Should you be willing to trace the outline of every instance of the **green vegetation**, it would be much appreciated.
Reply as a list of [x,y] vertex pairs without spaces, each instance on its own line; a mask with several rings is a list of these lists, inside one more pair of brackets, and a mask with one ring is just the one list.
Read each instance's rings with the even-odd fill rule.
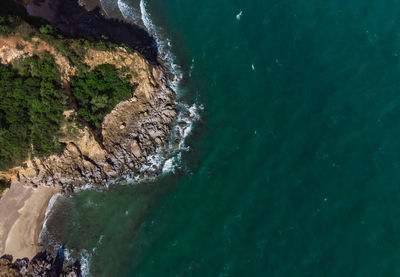
[[62,113],[64,109],[66,101],[65,93],[60,84],[60,78],[59,73],[53,59],[49,54],[45,54],[40,58],[36,56],[28,58],[21,62],[18,66],[18,72],[9,67],[2,65],[0,67],[0,98],[2,99],[0,103],[0,169],[5,169],[10,167],[25,160],[31,147],[33,148],[33,154],[40,156],[47,155],[61,150],[61,144],[56,140],[59,130],[59,126],[63,118]]
[[0,65],[0,128],[0,170],[4,170],[22,162],[31,153],[35,156],[45,156],[62,151],[62,144],[58,141],[60,126],[64,121],[63,110],[76,108],[80,120],[88,125],[94,130],[98,129],[105,115],[109,113],[116,104],[131,97],[133,88],[129,81],[130,75],[121,78],[114,65],[107,64],[100,65],[90,71],[87,66],[83,66],[76,76],[71,79],[71,94],[61,87],[60,74],[52,56],[48,52],[39,56],[29,57],[15,64],[13,68],[8,66]]
[[[120,71],[110,64],[99,65],[91,71],[84,61],[85,49],[112,50],[119,46],[109,42],[106,37],[97,42],[79,38],[73,38],[50,25],[41,19],[28,16],[23,8],[11,1],[0,1],[0,36],[17,36],[33,44],[34,56],[13,62],[12,65],[0,65],[0,170],[5,170],[19,164],[27,159],[28,155],[41,157],[56,153],[63,149],[63,144],[59,142],[61,125],[65,122],[67,130],[65,135],[73,135],[78,127],[89,126],[96,134],[106,114],[114,108],[116,104],[132,96],[133,90],[127,68]],[[77,68],[76,76],[71,78],[70,89],[65,89],[61,82],[61,75],[52,55],[38,51],[39,42],[31,40],[35,37],[45,41],[59,53],[68,58],[71,64]],[[77,111],[78,119],[70,118],[66,120],[63,114],[64,110],[73,110]],[[17,49],[21,50],[25,47],[17,43]]]
[[[15,64],[13,68],[9,66],[0,65],[0,128],[0,170],[4,170],[22,162],[31,153],[35,156],[45,156],[62,151],[62,144],[58,141],[60,126],[64,121],[63,110],[76,108],[80,120],[88,125],[94,130],[98,129],[105,115],[109,113],[116,104],[131,97],[133,88],[129,81],[130,75],[121,78],[114,65],[107,64],[100,65],[90,71],[85,65],[71,81],[71,95],[61,86],[60,75],[52,55],[45,53],[40,56],[29,57]],[[82,123],[77,125],[83,127]]]
[[17,23],[21,20],[19,16],[12,15],[9,15],[5,16],[0,16],[0,35],[6,36],[11,34],[13,30],[11,26],[16,24]]
[[77,38],[65,33],[49,24],[45,20],[38,17],[32,17],[28,15],[25,9],[22,5],[16,4],[16,1],[10,0],[0,0],[0,36],[6,36],[17,35],[21,36],[24,40],[29,41],[35,36],[40,38],[53,46],[68,57],[75,66],[81,66],[81,63],[78,52],[82,50],[82,46],[84,46],[100,50],[111,50],[121,45],[116,45],[110,42],[107,36],[102,36],[100,40]]
[[120,77],[114,65],[108,64],[102,64],[90,71],[86,67],[75,77],[71,80],[71,89],[77,103],[78,109],[78,115],[89,124],[92,128],[98,128],[100,125],[105,115],[109,113],[116,104],[131,97],[133,88],[129,82],[130,76],[127,76],[123,78]]

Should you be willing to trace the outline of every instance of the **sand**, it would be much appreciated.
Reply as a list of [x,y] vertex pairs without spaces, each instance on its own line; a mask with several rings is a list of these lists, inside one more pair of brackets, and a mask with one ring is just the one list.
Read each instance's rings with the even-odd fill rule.
[[39,251],[38,244],[39,235],[41,231],[46,210],[50,200],[53,195],[58,192],[55,188],[41,187],[37,188],[27,187],[17,184],[13,184],[9,190],[4,194],[0,200],[0,256],[4,254],[9,254],[13,255],[14,259],[26,257],[30,259],[36,255]]

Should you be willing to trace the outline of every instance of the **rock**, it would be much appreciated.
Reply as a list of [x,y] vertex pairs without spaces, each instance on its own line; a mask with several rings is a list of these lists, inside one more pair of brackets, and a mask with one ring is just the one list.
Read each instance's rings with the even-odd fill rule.
[[51,274],[55,272],[56,260],[49,252],[45,251],[39,253],[30,261],[26,258],[22,259],[18,259],[13,263],[12,255],[5,255],[0,258],[0,276],[9,277],[24,277],[55,276],[62,276],[77,277],[81,275],[81,266],[78,260],[73,264],[68,264],[61,268],[59,274],[53,275]]
[[14,263],[14,266],[17,268],[21,275],[27,275],[28,271],[29,259],[25,258],[21,259],[17,259]]
[[101,141],[96,137],[88,127],[77,131],[77,135],[62,137],[62,142],[66,145],[63,152],[57,155],[52,155],[46,158],[32,158],[24,167],[20,166],[0,173],[0,177],[15,183],[32,186],[60,186],[63,191],[69,194],[73,192],[74,188],[88,184],[100,186],[106,182],[115,180],[125,175],[132,174],[132,171],[139,170],[146,161],[148,156],[156,154],[157,148],[167,144],[171,129],[171,125],[176,116],[175,101],[175,94],[168,86],[162,67],[150,63],[137,53],[124,50],[108,51],[88,49],[84,62],[92,68],[103,63],[112,63],[118,68],[126,67],[137,74],[131,74],[133,83],[137,85],[133,97],[116,105],[112,111],[104,118],[101,128]]
[[177,149],[178,149],[180,144],[180,140],[178,139],[177,138],[174,142],[174,148]]
[[2,255],[4,256],[0,257],[0,259],[8,260],[10,262],[14,261],[13,260],[13,256],[11,255]]

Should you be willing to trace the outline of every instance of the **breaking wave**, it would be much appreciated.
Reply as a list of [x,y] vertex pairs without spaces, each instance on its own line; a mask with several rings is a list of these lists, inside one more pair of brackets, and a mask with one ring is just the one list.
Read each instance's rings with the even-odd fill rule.
[[[156,153],[147,157],[147,161],[143,164],[138,173],[134,173],[109,182],[102,188],[88,184],[82,187],[76,189],[76,191],[87,190],[102,190],[109,187],[113,183],[124,180],[128,183],[135,183],[155,178],[159,173],[164,174],[168,174],[173,173],[182,166],[182,153],[189,150],[189,147],[185,145],[185,139],[189,136],[193,129],[193,125],[200,117],[200,113],[204,106],[195,103],[191,104],[180,102],[175,102],[178,111],[178,115],[173,125],[167,147],[157,149]],[[168,86],[179,96],[180,91],[179,88],[183,75],[180,66],[175,63],[176,57],[171,51],[172,43],[169,38],[164,37],[161,29],[153,24],[145,0],[141,0],[138,9],[127,4],[126,0],[101,0],[100,2],[104,11],[108,14],[114,11],[117,6],[124,18],[137,24],[144,26],[147,30],[155,39],[159,53],[158,53],[164,67],[171,73],[168,82]],[[86,277],[91,276],[90,269],[91,262],[96,253],[97,247],[101,244],[102,236],[95,247],[89,250],[83,249],[78,252],[65,248],[65,254],[66,260],[72,262],[73,257],[80,259],[81,264],[82,276]],[[61,194],[51,198],[46,214],[42,232],[46,232],[45,224],[52,208],[57,199]],[[56,250],[60,246],[57,242],[52,243]],[[194,67],[194,61],[193,59],[189,75]]]
[[175,55],[171,52],[172,44],[171,40],[168,38],[163,38],[161,30],[156,26],[152,23],[151,16],[147,9],[147,4],[144,0],[140,0],[140,6],[141,18],[144,25],[149,33],[155,38],[159,52],[159,57],[163,62],[166,67],[170,70],[173,75],[172,80],[169,80],[169,85],[174,91],[178,91],[179,85],[180,79],[181,81],[183,75],[181,71],[180,66],[175,63],[175,59],[176,59]]
[[[152,173],[160,169],[163,174],[174,172],[179,165],[181,158],[180,151],[189,149],[185,145],[185,139],[191,132],[195,121],[199,119],[199,112],[203,107],[197,104],[189,105],[184,103],[176,102],[179,113],[172,131],[172,133],[168,149],[158,149],[156,155],[149,156],[146,163],[140,170],[141,173]],[[157,45],[159,57],[165,66],[170,72],[172,76],[168,81],[168,85],[179,95],[179,86],[183,76],[180,66],[175,63],[176,57],[171,51],[172,43],[170,39],[164,36],[161,28],[155,25],[151,19],[151,14],[148,9],[146,0],[140,0],[139,6],[140,12],[140,21],[138,17],[138,13],[135,8],[130,6],[123,0],[118,0],[118,6],[125,19],[132,21],[137,24],[142,24],[155,39]],[[137,176],[131,177],[131,181],[139,181],[142,179]]]
[[51,211],[53,207],[56,202],[56,200],[63,194],[59,193],[55,193],[57,194],[53,195],[49,202],[48,206],[45,212],[45,215],[44,220],[42,225],[42,229],[39,235],[40,238],[47,230],[47,222],[50,215]]
[[117,3],[119,9],[123,17],[127,20],[131,20],[137,23],[141,20],[141,15],[139,11],[138,11],[133,7],[129,5],[123,0],[118,0]]

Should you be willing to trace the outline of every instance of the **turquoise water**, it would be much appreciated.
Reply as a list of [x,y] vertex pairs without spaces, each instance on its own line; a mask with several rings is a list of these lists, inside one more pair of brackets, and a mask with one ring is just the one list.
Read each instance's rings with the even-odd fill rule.
[[119,186],[103,192],[83,191],[71,198],[57,203],[48,229],[75,251],[85,250],[90,259],[90,272],[94,276],[398,276],[400,272],[400,108],[400,1],[291,0],[218,1],[206,0],[152,0],[147,6],[155,25],[163,28],[164,36],[171,39],[173,51],[185,77],[181,84],[183,100],[205,106],[200,118],[187,142],[191,150],[184,153],[178,171],[149,184]]

